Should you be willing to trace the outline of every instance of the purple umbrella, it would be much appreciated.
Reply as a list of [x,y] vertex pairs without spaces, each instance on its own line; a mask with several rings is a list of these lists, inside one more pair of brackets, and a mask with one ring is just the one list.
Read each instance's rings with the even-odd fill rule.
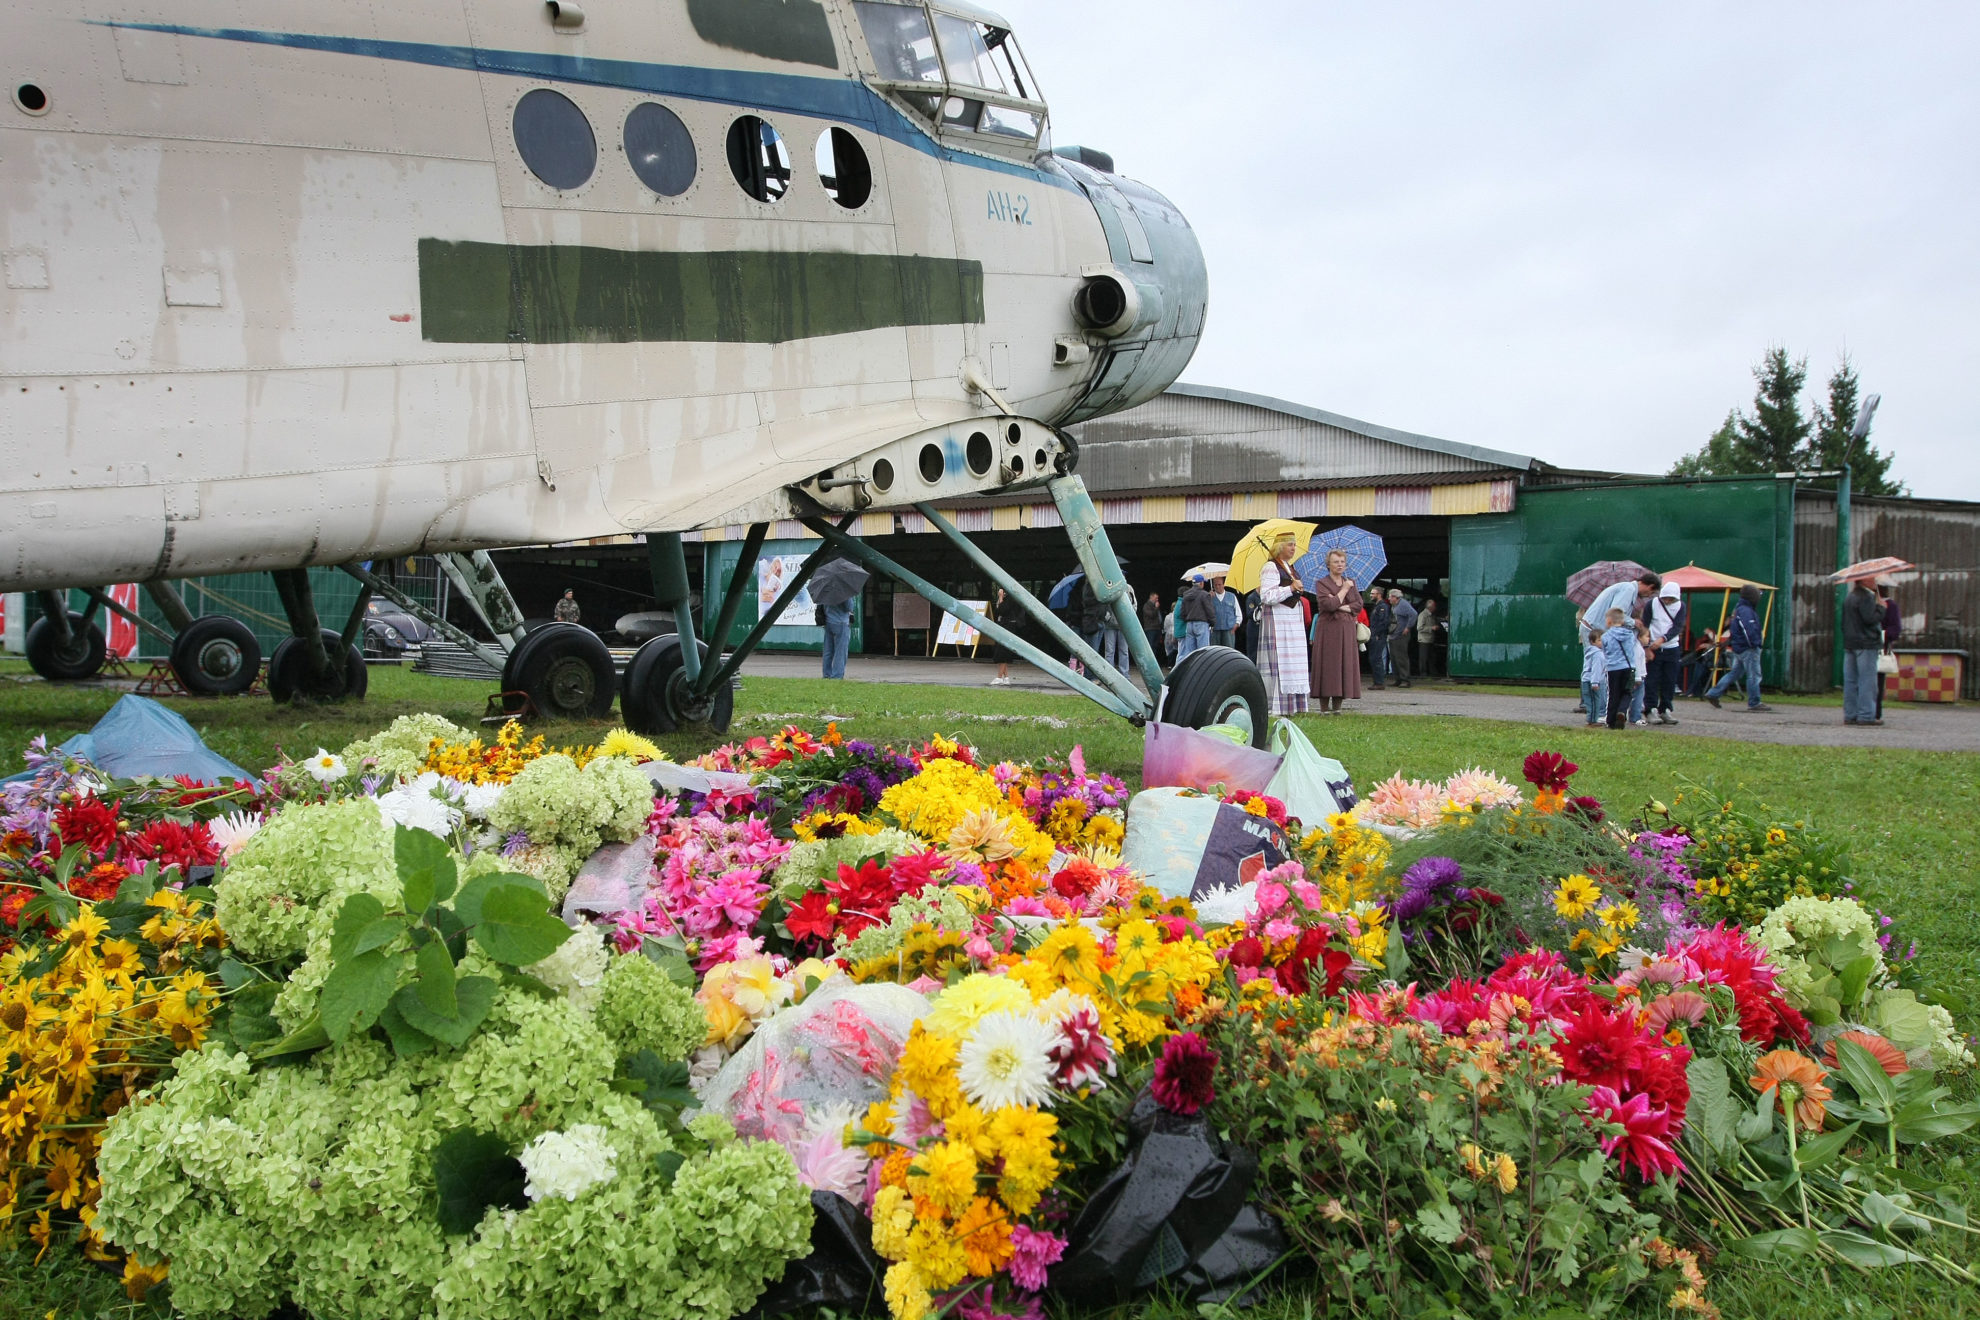
[[1650,570],[1636,561],[1601,561],[1587,566],[1567,578],[1566,596],[1581,609],[1586,609],[1607,588],[1621,582],[1637,579]]

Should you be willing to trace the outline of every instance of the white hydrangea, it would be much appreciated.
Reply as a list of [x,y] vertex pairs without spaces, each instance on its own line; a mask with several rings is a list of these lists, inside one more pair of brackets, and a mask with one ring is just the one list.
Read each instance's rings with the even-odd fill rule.
[[462,813],[457,801],[461,786],[454,781],[444,779],[435,772],[429,771],[375,799],[386,822],[424,830],[447,838],[461,822]]
[[597,1009],[612,954],[607,949],[602,931],[598,927],[587,924],[578,928],[548,957],[522,969],[552,989],[560,991],[575,1006],[588,1013]]
[[614,1178],[616,1153],[608,1143],[606,1129],[596,1124],[577,1124],[567,1130],[546,1132],[530,1141],[518,1157],[526,1172],[525,1195],[533,1202],[556,1197],[573,1201],[590,1189]]
[[1934,1004],[1925,1006],[1934,1038],[1929,1050],[1933,1067],[1940,1069],[1971,1067],[1975,1061],[1973,1053],[1968,1049],[1950,1011],[1942,1006]]

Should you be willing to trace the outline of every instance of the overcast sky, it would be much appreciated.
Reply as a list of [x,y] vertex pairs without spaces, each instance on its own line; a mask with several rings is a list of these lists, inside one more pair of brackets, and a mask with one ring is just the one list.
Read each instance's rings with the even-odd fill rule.
[[1655,5],[1280,2],[1148,0],[989,0],[1011,20],[1052,106],[1055,140],[1112,151],[1121,171],[1169,195],[1197,227],[1211,270],[1210,326],[1184,379],[1271,394],[1394,427],[1537,456],[1555,464],[1661,472],[1753,397],[1752,367],[1773,343],[1809,359],[1811,397],[1847,351],[1868,391],[1884,396],[1872,436],[1917,494],[1980,500],[1980,9],[1967,4],[1662,3]]

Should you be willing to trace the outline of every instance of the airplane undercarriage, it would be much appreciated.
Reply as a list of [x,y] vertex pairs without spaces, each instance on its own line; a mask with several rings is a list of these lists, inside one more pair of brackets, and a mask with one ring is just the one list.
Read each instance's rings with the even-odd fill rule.
[[[619,675],[603,639],[576,623],[553,623],[525,632],[520,612],[487,553],[439,555],[444,570],[496,639],[493,644],[476,639],[359,564],[341,566],[361,587],[341,632],[322,626],[305,568],[271,572],[292,633],[269,655],[268,690],[277,703],[363,699],[367,673],[359,644],[367,605],[375,594],[391,600],[445,637],[500,668],[503,707],[515,716],[573,720],[609,718],[616,698],[626,726],[641,733],[667,733],[692,725],[725,732],[733,719],[734,675],[820,566],[837,555],[888,576],[1073,690],[1138,726],[1153,718],[1191,727],[1235,725],[1264,747],[1269,717],[1263,678],[1243,654],[1226,647],[1200,648],[1164,675],[1140,625],[1137,607],[1083,480],[1064,472],[1047,483],[1079,564],[1120,627],[1145,691],[1105,661],[1096,650],[926,501],[912,506],[1066,651],[1065,660],[1017,634],[1007,619],[992,620],[845,531],[857,514],[841,514],[793,487],[801,522],[822,541],[740,642],[712,650],[707,638],[729,637],[755,575],[750,571],[770,530],[767,521],[749,525],[737,571],[713,614],[698,630],[680,533],[651,533],[647,540],[655,596],[676,619],[677,631],[647,640]],[[105,642],[96,611],[107,608],[170,643],[172,670],[189,693],[239,696],[251,687],[260,670],[261,646],[248,626],[226,615],[193,616],[168,582],[143,585],[171,626],[170,633],[92,587],[84,614],[70,612],[63,592],[37,592],[43,615],[28,630],[26,652],[35,672],[55,681],[93,678],[105,661]]]

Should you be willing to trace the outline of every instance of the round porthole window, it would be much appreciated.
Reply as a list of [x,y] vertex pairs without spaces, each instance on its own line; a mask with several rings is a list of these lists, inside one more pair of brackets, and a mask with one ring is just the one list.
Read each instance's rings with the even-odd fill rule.
[[22,83],[14,89],[13,100],[17,108],[27,114],[35,116],[46,115],[50,106],[48,95],[42,87],[34,83]]
[[697,167],[695,147],[688,129],[678,116],[665,106],[650,102],[637,105],[627,118],[624,129],[623,146],[631,168],[643,184],[660,196],[676,197],[686,192],[695,179]]
[[828,195],[843,208],[856,209],[864,205],[870,197],[872,189],[872,170],[865,151],[854,134],[843,128],[833,127],[820,135],[815,152],[816,165],[821,183]]
[[591,178],[596,166],[597,148],[594,133],[582,110],[564,94],[540,87],[525,94],[516,104],[512,124],[517,149],[529,171],[547,186],[562,191],[578,188]]
[[727,135],[727,155],[733,176],[746,193],[759,202],[775,202],[787,192],[792,176],[792,164],[789,152],[780,134],[769,123],[757,116],[745,114],[733,122]]

